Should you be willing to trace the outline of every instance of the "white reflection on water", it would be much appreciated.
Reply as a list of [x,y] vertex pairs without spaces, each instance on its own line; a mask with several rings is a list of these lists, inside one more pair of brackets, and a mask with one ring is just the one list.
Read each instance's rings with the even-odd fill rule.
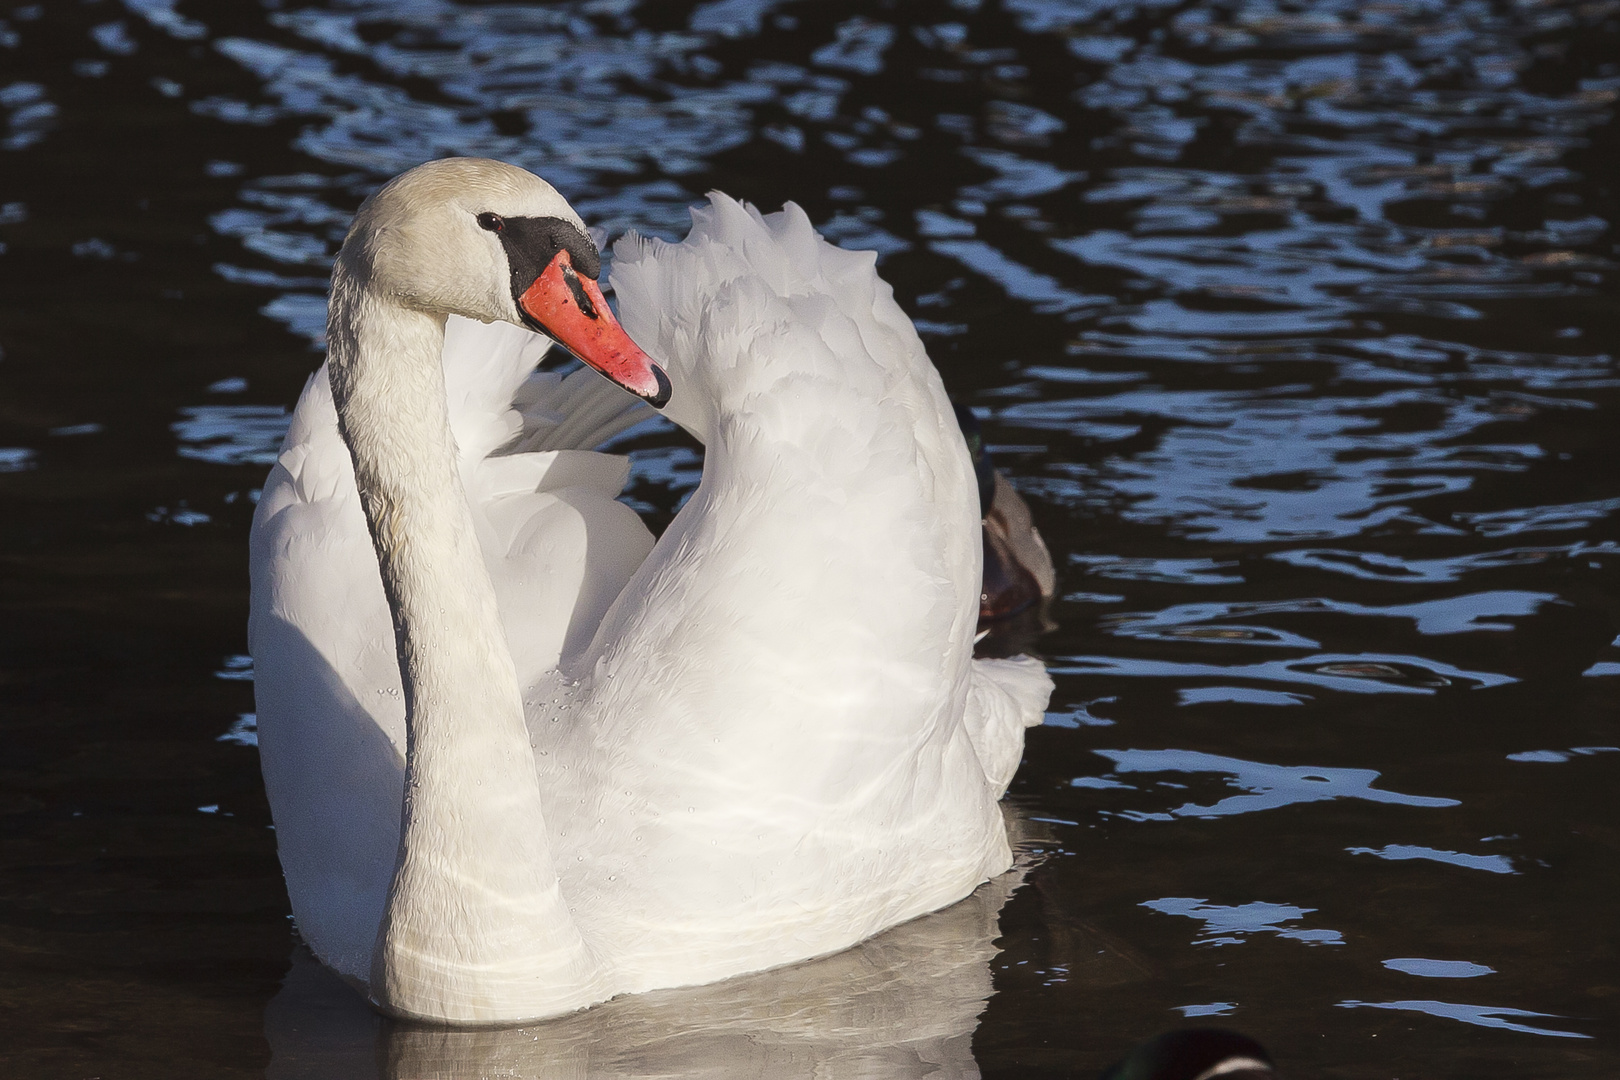
[[717,1080],[868,1077],[966,1080],[980,1076],[970,1045],[978,1019],[993,991],[990,961],[997,954],[998,912],[1023,877],[1023,867],[985,884],[960,904],[908,923],[832,957],[708,986],[623,997],[559,1020],[517,1028],[464,1030],[407,1026],[386,1021],[301,949],[281,991],[265,1010],[265,1030],[273,1052],[267,1080],[412,1080],[425,1077],[593,1078],[648,1077]]

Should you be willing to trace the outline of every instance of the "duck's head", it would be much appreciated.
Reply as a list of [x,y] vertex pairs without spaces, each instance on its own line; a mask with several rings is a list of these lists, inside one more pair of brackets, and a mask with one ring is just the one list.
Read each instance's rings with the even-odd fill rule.
[[548,183],[518,167],[487,159],[453,158],[425,163],[395,178],[364,201],[348,233],[339,260],[348,275],[371,291],[418,310],[520,324],[547,336],[617,384],[660,408],[668,401],[672,387],[666,373],[623,331],[598,286],[601,257],[577,213]]
[[1194,1028],[1164,1033],[1139,1046],[1103,1074],[1101,1080],[1253,1080],[1276,1080],[1275,1068],[1270,1056],[1260,1043],[1240,1033],[1218,1028]]

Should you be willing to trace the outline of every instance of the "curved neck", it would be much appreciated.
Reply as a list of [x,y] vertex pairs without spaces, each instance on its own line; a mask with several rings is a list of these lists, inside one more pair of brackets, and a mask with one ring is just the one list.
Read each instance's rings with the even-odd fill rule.
[[459,474],[443,379],[444,316],[412,310],[370,293],[340,260],[334,272],[329,327],[329,372],[341,430],[354,461],[356,480],[393,618],[406,705],[407,755],[400,852],[373,955],[371,993],[378,1004],[396,1013],[468,1022],[528,1019],[587,1003],[594,968],[561,897],[552,863],[518,681]]

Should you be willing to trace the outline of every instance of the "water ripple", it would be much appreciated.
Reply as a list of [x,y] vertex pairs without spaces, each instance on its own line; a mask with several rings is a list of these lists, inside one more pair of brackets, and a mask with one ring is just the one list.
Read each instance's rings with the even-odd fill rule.
[[1115,635],[1140,639],[1264,645],[1311,649],[1320,647],[1313,640],[1273,628],[1226,624],[1223,620],[1263,618],[1268,616],[1329,614],[1410,620],[1418,634],[1447,635],[1484,631],[1512,631],[1516,625],[1503,619],[1530,617],[1545,604],[1559,601],[1555,594],[1514,590],[1496,590],[1406,604],[1368,605],[1322,598],[1257,602],[1179,604],[1154,612],[1129,612],[1107,615],[1100,622]]
[[291,417],[283,406],[244,405],[209,405],[181,409],[184,419],[171,425],[180,440],[179,456],[215,464],[236,465],[250,464],[267,466],[275,462]]
[[1294,565],[1365,580],[1421,584],[1454,582],[1471,573],[1545,564],[1560,560],[1586,559],[1620,553],[1620,546],[1610,540],[1594,544],[1578,543],[1565,546],[1498,549],[1450,557],[1427,559],[1394,556],[1376,552],[1323,549],[1303,549],[1271,553],[1270,558]]
[[1495,973],[1495,969],[1485,965],[1462,961],[1449,961],[1418,958],[1393,958],[1383,961],[1383,966],[1392,970],[1427,978],[1473,978]]
[[1380,849],[1353,847],[1345,849],[1349,854],[1367,854],[1391,861],[1426,860],[1499,874],[1513,874],[1518,873],[1509,857],[1496,855],[1473,855],[1413,845],[1392,844]]
[[1152,678],[1247,680],[1310,685],[1332,690],[1359,694],[1382,693],[1427,694],[1444,687],[1485,688],[1510,684],[1519,680],[1502,674],[1465,670],[1433,660],[1407,655],[1365,653],[1353,654],[1322,653],[1293,660],[1227,665],[1160,660],[1148,658],[1121,658],[1101,656],[1070,656],[1048,666],[1055,674],[1095,676],[1101,675]]
[[1429,1000],[1410,1000],[1379,1002],[1348,1000],[1338,1003],[1341,1008],[1373,1008],[1421,1013],[1441,1018],[1456,1020],[1466,1024],[1523,1033],[1563,1038],[1590,1039],[1590,1035],[1517,1022],[1521,1020],[1557,1020],[1568,1019],[1556,1015],[1513,1008],[1453,1003]]
[[1426,808],[1456,806],[1460,802],[1450,798],[1408,795],[1371,787],[1381,773],[1370,769],[1282,766],[1186,750],[1099,750],[1094,752],[1113,761],[1118,773],[1149,772],[1215,773],[1229,778],[1227,782],[1250,793],[1228,797],[1211,806],[1188,803],[1169,811],[1173,816],[1206,818],[1233,815],[1342,798]]
[[1241,905],[1213,904],[1204,899],[1174,897],[1142,902],[1141,906],[1163,913],[1196,919],[1204,923],[1203,936],[1194,940],[1195,945],[1221,946],[1244,943],[1246,934],[1271,933],[1283,938],[1313,944],[1343,945],[1343,935],[1335,930],[1288,927],[1282,924],[1298,921],[1317,909],[1256,901]]

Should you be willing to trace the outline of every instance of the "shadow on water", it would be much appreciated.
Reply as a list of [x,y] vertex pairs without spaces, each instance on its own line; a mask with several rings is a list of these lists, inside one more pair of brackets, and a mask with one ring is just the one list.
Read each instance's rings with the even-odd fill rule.
[[[0,8],[0,899],[0,1074],[32,1077],[334,1075],[495,1072],[541,1051],[577,1073],[753,1070],[1050,1077],[1093,1074],[1147,1035],[1181,1023],[1232,1025],[1261,1038],[1289,1076],[1612,1076],[1620,1062],[1620,957],[1612,927],[1619,889],[1620,467],[1620,308],[1615,303],[1620,22],[1617,0],[879,0],[579,0],[542,6],[449,0],[17,0]],[[875,250],[956,400],[974,411],[994,458],[1030,504],[1059,570],[1050,619],[1006,628],[992,648],[1041,650],[1059,684],[1045,725],[1033,730],[1011,798],[1051,835],[1016,893],[923,920],[841,957],[720,987],[622,1002],[516,1037],[396,1030],[327,991],[303,960],[283,984],[293,931],[258,772],[246,637],[246,527],[293,401],[318,359],[328,262],[358,201],[391,173],[445,153],[498,156],[544,173],[605,233],[681,234],[688,206],[714,186],[770,208],[791,197],[838,243]],[[697,481],[701,450],[652,423],[620,437],[635,460],[627,501],[661,529]],[[499,1059],[469,1066],[458,1042]]]

